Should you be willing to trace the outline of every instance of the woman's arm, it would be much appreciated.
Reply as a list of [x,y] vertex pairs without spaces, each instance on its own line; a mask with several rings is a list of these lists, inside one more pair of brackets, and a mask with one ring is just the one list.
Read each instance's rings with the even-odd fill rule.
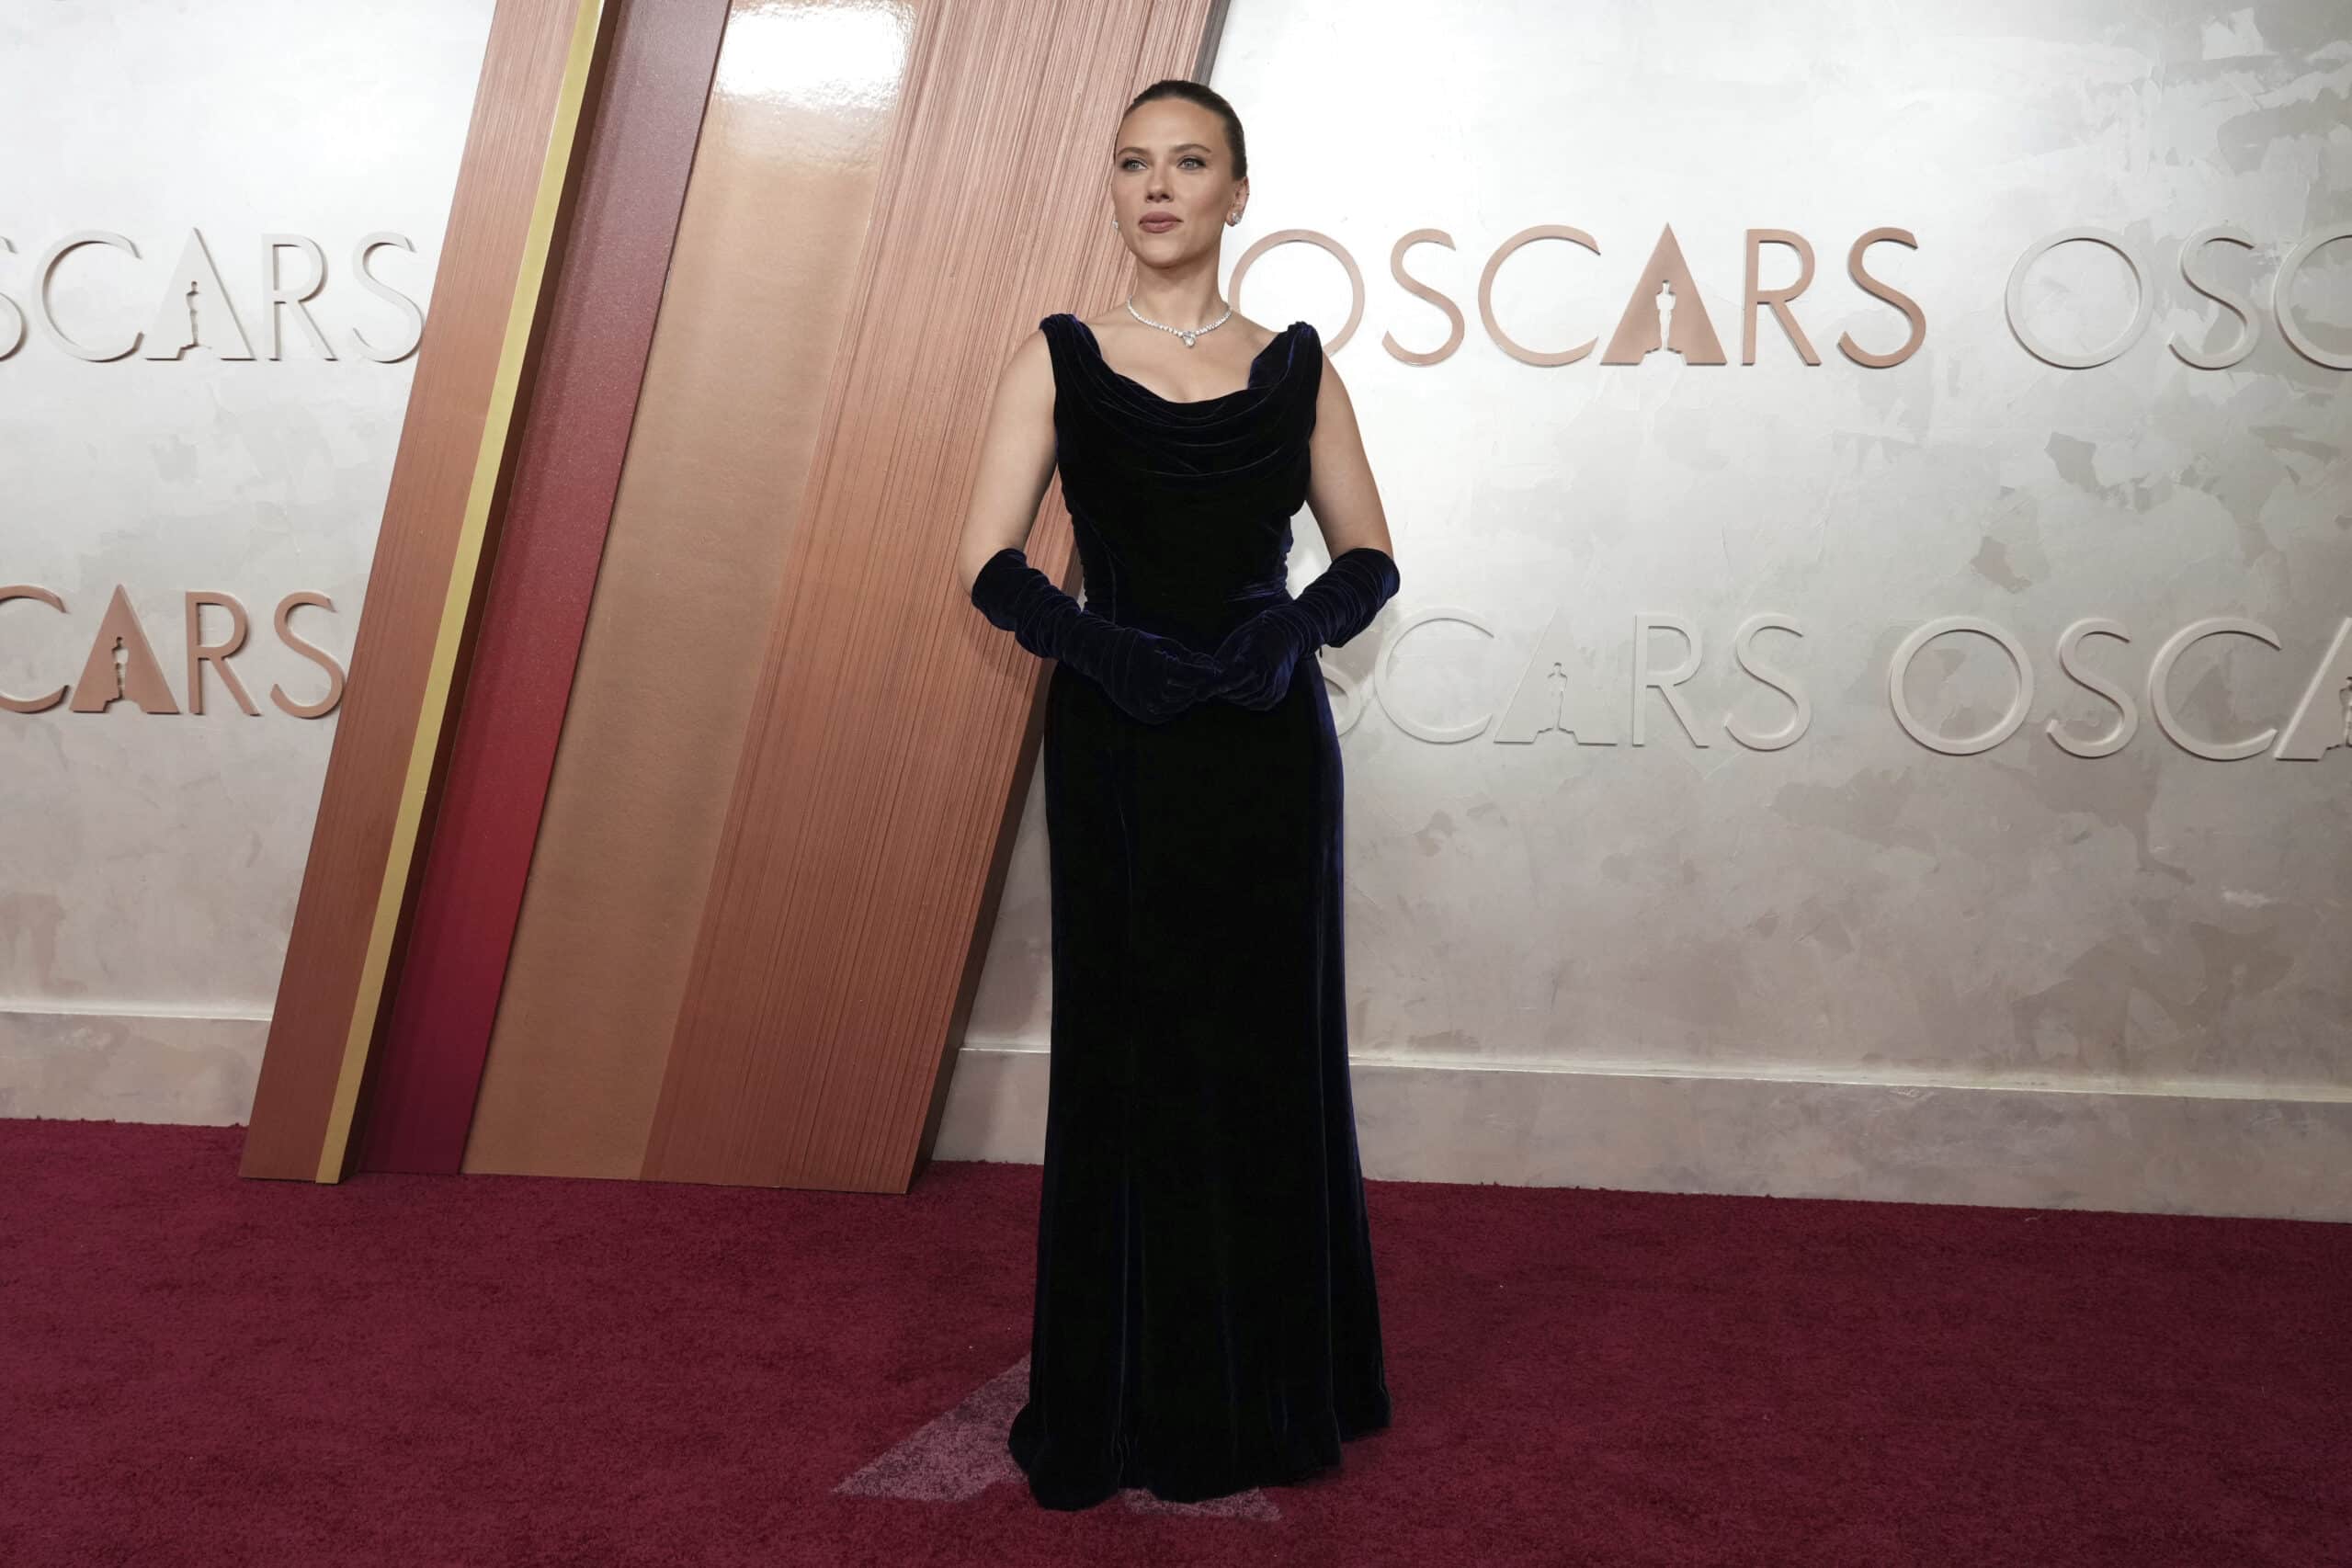
[[1000,549],[1024,549],[1055,463],[1055,434],[1052,413],[1055,388],[1049,347],[1041,331],[1033,330],[1017,347],[1001,374],[991,404],[978,465],[958,550],[958,594],[967,597],[981,569]]
[[1168,639],[1093,614],[1027,562],[1024,547],[1055,460],[1052,367],[1045,339],[1034,332],[1017,347],[1001,376],[992,404],[975,481],[958,551],[959,586],[983,616],[1038,657],[1054,659],[1100,685],[1111,700],[1142,722],[1164,722],[1207,696],[1221,671],[1210,658]]
[[1283,699],[1301,662],[1311,665],[1316,647],[1342,645],[1368,625],[1400,585],[1382,508],[1344,384],[1325,359],[1310,449],[1312,466],[1308,498],[1332,559],[1329,566],[1298,596],[1271,604],[1228,632],[1214,656],[1223,674],[1216,694],[1244,708],[1265,710]]
[[1325,357],[1318,393],[1316,423],[1310,440],[1311,474],[1307,498],[1330,555],[1335,560],[1350,549],[1370,547],[1393,556],[1383,508],[1363,445],[1348,393],[1338,372]]

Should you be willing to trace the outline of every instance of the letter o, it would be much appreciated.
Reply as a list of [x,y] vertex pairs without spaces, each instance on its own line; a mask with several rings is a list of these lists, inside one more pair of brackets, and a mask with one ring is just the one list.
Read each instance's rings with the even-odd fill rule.
[[1333,237],[1311,229],[1298,228],[1272,232],[1251,244],[1235,264],[1229,286],[1229,295],[1232,301],[1239,301],[1244,278],[1250,266],[1264,254],[1282,244],[1299,243],[1321,248],[1335,259],[1346,273],[1348,281],[1350,303],[1347,317],[1337,332],[1322,338],[1325,353],[1335,353],[1343,347],[1359,324],[1363,313],[1366,290],[1361,272],[1346,247]]
[[[2005,310],[2012,332],[2030,353],[2054,366],[2074,369],[2092,368],[2115,358],[2137,340],[2152,318],[2153,300],[2148,286],[2149,270],[2122,235],[2103,229],[2085,226],[2063,230],[2040,240],[2021,254],[2009,275],[2005,293]],[[2075,356],[2051,347],[2038,340],[2024,322],[2022,285],[2033,264],[2055,245],[2083,240],[2105,244],[2116,251],[2131,269],[2138,297],[2134,315],[2128,328],[2108,347]]]
[[[1985,619],[1956,614],[1932,620],[1913,631],[1898,647],[1889,665],[1889,696],[1896,718],[1906,733],[1925,746],[1949,755],[1969,755],[1990,749],[2017,731],[2031,707],[2033,680],[2030,663],[2021,644],[2008,631]],[[1904,678],[1909,663],[1926,643],[1947,631],[1973,631],[1994,641],[2005,651],[2015,666],[2017,688],[2008,712],[1990,728],[1976,736],[1957,740],[1940,735],[1925,725],[1910,710],[1904,690]]]

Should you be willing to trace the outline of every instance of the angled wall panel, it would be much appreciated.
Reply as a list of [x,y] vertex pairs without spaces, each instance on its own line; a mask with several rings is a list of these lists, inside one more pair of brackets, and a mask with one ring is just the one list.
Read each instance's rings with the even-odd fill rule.
[[398,968],[421,847],[430,840],[430,802],[445,759],[452,694],[460,689],[498,497],[509,475],[511,438],[575,150],[575,134],[606,38],[604,0],[500,0],[493,23],[361,618],[240,1165],[244,1175],[338,1181],[347,1167],[361,1089],[392,977]]
[[742,0],[728,17],[701,133],[463,1166],[469,1172],[637,1177],[756,687],[760,649],[786,574],[858,259],[867,244],[922,6]]
[[[1071,3],[939,6],[922,33],[824,401],[815,460],[790,540],[776,613],[743,646],[757,675],[642,1171],[658,1178],[900,1191],[911,1178],[930,1130],[969,997],[999,871],[1009,801],[1033,754],[1040,663],[987,628],[951,585],[958,536],[992,390],[1011,347],[1051,309],[1092,309],[1121,290],[1130,257],[1102,216],[1118,114],[1136,89],[1161,76],[1190,74],[1206,51],[1210,4]],[[1037,555],[1050,573],[1067,561],[1070,531],[1055,491]]]
[[365,1102],[362,1168],[425,1172],[460,1170],[601,558],[728,7],[727,0],[628,0],[612,22],[613,42],[582,133],[582,176],[559,243],[561,256],[492,574],[410,937]]

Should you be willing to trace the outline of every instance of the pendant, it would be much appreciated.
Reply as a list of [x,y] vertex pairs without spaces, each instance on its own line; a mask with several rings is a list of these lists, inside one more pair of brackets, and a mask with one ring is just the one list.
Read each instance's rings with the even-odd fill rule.
[[1196,334],[1189,332],[1186,332],[1181,335],[1185,346],[1188,348],[1194,346],[1196,338]]

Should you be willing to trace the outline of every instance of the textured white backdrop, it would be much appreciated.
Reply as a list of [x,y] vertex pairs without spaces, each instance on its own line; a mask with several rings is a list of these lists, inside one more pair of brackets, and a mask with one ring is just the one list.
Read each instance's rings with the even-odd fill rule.
[[[1555,615],[1574,647],[1562,684],[1613,744],[1418,740],[1373,704],[1346,734],[1350,1020],[1375,1173],[1984,1197],[1953,1170],[2030,1164],[2029,1145],[2218,1096],[2244,1107],[2216,1138],[2265,1172],[2243,1197],[2196,1177],[2170,1197],[2129,1167],[2188,1162],[2162,1123],[2117,1138],[2024,1197],[2258,1206],[2283,1199],[2290,1155],[2350,1154],[2352,752],[2313,762],[2203,760],[2158,732],[2140,687],[2159,645],[2194,619],[2251,615],[2285,644],[2209,638],[2182,657],[2171,687],[2183,722],[2217,738],[2284,724],[2352,599],[2352,377],[2296,356],[2273,327],[2233,370],[2190,369],[2165,345],[2226,346],[2238,323],[2178,280],[2178,242],[2212,223],[2243,225],[2256,248],[2210,247],[2210,274],[2265,304],[2277,263],[2309,233],[2352,219],[2352,45],[2340,5],[2210,7],[2110,0],[1983,5],[1482,4],[1444,8],[1445,46],[1432,47],[1427,7],[1344,0],[1235,0],[1211,80],[1245,119],[1254,190],[1227,262],[1268,231],[1304,226],[1345,244],[1366,278],[1363,322],[1334,358],[1352,392],[1398,550],[1403,592],[1369,634],[1324,656],[1327,669],[1438,725],[1501,712]],[[2011,337],[2002,303],[2012,261],[2040,237],[2079,224],[2119,232],[2148,257],[2158,299],[2144,336],[2104,367],[2056,369]],[[2035,661],[2033,709],[2015,736],[1977,756],[1931,752],[1896,727],[1886,689],[1888,656],[1915,625],[1962,612],[1998,620]],[[1036,1049],[1049,1028],[1042,822],[1035,794],[971,1029],[983,1048]],[[1730,364],[1599,363],[1652,245],[1671,223]],[[2112,252],[2075,244],[2045,257],[2024,292],[2032,321],[2060,348],[2093,347],[2131,319],[2132,281]],[[1906,686],[1914,710],[1951,734],[1982,731],[2009,704],[2009,662],[1983,638],[1947,635],[1922,653]],[[1653,693],[1642,746],[1630,745],[1631,631],[1638,613],[1683,617],[1704,636],[1696,747]],[[1793,228],[1815,248],[1814,281],[1793,306],[1824,363],[1806,367],[1768,313],[1740,365],[1744,230]],[[1290,245],[1254,264],[1236,302],[1259,323],[1346,321],[1346,278],[1321,251]],[[2072,757],[2041,733],[2046,719],[2095,737],[2115,710],[2060,672],[2056,638],[2084,616],[2115,617],[2131,641],[2090,640],[2085,660],[2141,702],[2139,734],[2112,757]],[[1731,633],[1757,611],[1790,617],[1805,636],[1765,632],[1757,654],[1804,685],[1811,729],[1785,751],[1749,751],[1721,728],[1777,729],[1790,705],[1733,664]],[[1583,362],[1540,369],[1506,357],[1480,324],[1477,280],[1498,244],[1538,222],[1585,229],[1601,253],[1545,240],[1514,255],[1495,281],[1496,315],[1533,348],[1601,342]],[[1867,369],[1835,349],[1840,332],[1889,352],[1909,324],[1846,277],[1847,245],[1878,226],[1909,229],[1918,246],[1874,245],[1866,267],[1926,310],[1926,344],[1898,368]],[[2352,354],[2352,240],[2314,256],[2294,294],[2299,320],[2327,352]],[[1448,323],[1390,278],[1390,246],[1424,226],[1454,239],[1408,252],[1405,268],[1462,308],[1466,341],[1438,365],[1401,363],[1380,339],[1435,350]],[[1902,1147],[1864,1145],[1880,1112],[1946,1090],[1994,1090]],[[1749,1098],[1664,1099],[1620,1106],[1593,1074],[1747,1085]],[[1459,1086],[1500,1068],[1488,1109],[1434,1112],[1404,1073]],[[1381,668],[1405,619],[1445,606],[1484,624],[1422,629]],[[998,1118],[967,1145],[1012,1153],[1035,1129]],[[1294,587],[1326,559],[1302,514]],[[1794,278],[1794,252],[1765,247],[1764,286]],[[1937,1178],[1919,1187],[1898,1173],[1933,1142]],[[1860,1086],[1792,1108],[1790,1086]],[[1654,632],[1653,663],[1680,663],[1681,640]],[[1602,1131],[1630,1152],[1593,1159]]]
[[[0,608],[0,690],[28,697],[75,680],[115,586],[122,584],[184,711],[148,717],[126,701],[101,714],[0,715],[0,1112],[218,1122],[245,1119],[336,721],[291,718],[267,699],[273,681],[302,702],[325,694],[325,673],[277,641],[269,617],[289,592],[320,591],[335,607],[297,608],[290,627],[347,669],[415,362],[377,363],[352,341],[354,328],[381,349],[413,342],[412,321],[356,279],[349,255],[363,234],[392,230],[415,247],[377,249],[369,271],[424,308],[428,301],[489,25],[492,0],[419,0],[396,6],[272,0],[23,2],[0,6],[0,292],[28,309],[41,253],[80,230],[121,233],[139,252],[85,246],[62,261],[49,300],[60,324],[81,342],[112,348],[151,326],[191,229],[200,232],[256,357],[240,363],[193,349],[179,360],[75,358],[33,328],[0,372],[0,583],[34,583],[63,596],[66,616],[23,599]],[[210,676],[203,717],[187,712],[182,594],[232,594],[254,619],[251,641],[233,663],[261,714],[249,718]],[[326,284],[309,307],[339,358],[328,362],[283,312],[281,358],[267,359],[262,235],[305,234],[325,252]],[[290,284],[308,277],[301,253],[283,249],[278,271]],[[213,609],[204,629],[218,641],[229,618]]]

